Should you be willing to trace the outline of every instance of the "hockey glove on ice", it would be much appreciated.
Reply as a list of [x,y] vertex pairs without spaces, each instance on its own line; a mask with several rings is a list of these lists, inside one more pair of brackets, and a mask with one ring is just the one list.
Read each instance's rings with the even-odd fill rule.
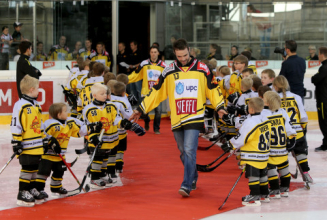
[[223,151],[227,153],[231,151],[232,149],[233,151],[233,148],[230,143],[229,141],[225,143],[224,143],[221,147]]
[[234,93],[228,96],[228,98],[227,98],[229,102],[230,102],[234,105],[236,105],[237,102],[240,96],[241,95],[237,92]]
[[296,137],[292,137],[294,138],[287,138],[287,140],[286,149],[289,151],[287,152],[291,152],[295,146],[296,142]]
[[59,143],[56,138],[52,137],[49,139],[48,147],[49,145],[50,147],[55,153],[60,154],[61,152],[61,148]]
[[133,123],[131,129],[129,129],[139,136],[143,136],[146,132],[145,129],[136,123]]
[[123,119],[121,122],[121,128],[125,129],[126,130],[130,130],[132,126],[132,123],[127,119]]
[[12,145],[13,143],[13,152],[17,154],[18,155],[20,155],[22,153],[23,149],[23,144],[22,146],[21,141],[12,140],[11,143]]
[[95,122],[97,123],[92,123],[88,125],[87,124],[87,128],[90,134],[95,133],[100,133],[103,125],[102,122]]
[[227,114],[223,115],[222,119],[226,124],[231,126],[235,126],[235,115],[231,114]]

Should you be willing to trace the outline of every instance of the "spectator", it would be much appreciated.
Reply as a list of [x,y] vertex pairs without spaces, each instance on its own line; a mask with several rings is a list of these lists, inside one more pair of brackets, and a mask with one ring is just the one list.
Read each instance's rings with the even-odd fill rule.
[[258,60],[256,58],[252,57],[252,53],[253,53],[251,48],[249,47],[247,47],[243,50],[245,51],[249,51],[251,53],[251,57],[250,60]]
[[86,39],[85,42],[85,48],[81,48],[79,51],[79,57],[83,57],[84,60],[86,60],[90,54],[95,52],[96,51],[92,49],[92,40],[90,39]]
[[124,42],[120,42],[118,45],[118,51],[119,51],[117,55],[117,74],[122,73],[126,74],[127,72],[127,67],[128,66],[124,65],[128,63],[128,56],[125,49],[126,49],[126,46]]
[[17,61],[16,62],[19,60],[21,53],[19,47],[17,45],[16,50],[14,56],[13,61]]
[[195,58],[197,58],[198,54],[199,56],[201,52],[200,49],[193,47],[191,48],[190,49],[190,55],[194,57]]
[[38,42],[37,45],[37,54],[35,59],[37,60],[35,61],[45,61],[47,60],[47,56],[46,53],[43,52],[43,42]]
[[79,55],[79,52],[82,47],[82,43],[81,41],[77,41],[75,45],[75,48],[73,52],[68,54],[66,60],[76,60]]
[[319,147],[315,148],[315,151],[327,151],[327,85],[327,47],[320,47],[319,50],[319,60],[322,64],[323,65],[319,68],[318,73],[313,76],[311,80],[314,85],[316,86],[315,90],[315,94],[317,105],[317,110],[320,129],[324,137],[322,141],[322,145]]
[[59,44],[52,47],[50,51],[51,54],[49,59],[52,60],[64,60],[66,59],[69,52],[69,48],[66,45],[66,38],[65,36],[61,36],[59,42]]
[[216,44],[211,44],[210,47],[210,52],[207,57],[208,60],[212,60],[210,59],[215,58],[217,60],[223,60],[223,57],[221,53],[221,47]]
[[287,55],[285,59],[286,59],[282,64],[281,70],[280,71],[280,75],[283,75],[288,80],[290,87],[290,91],[300,96],[304,102],[305,91],[304,84],[304,76],[306,69],[306,67],[305,60],[297,55],[296,51],[297,49],[297,45],[296,41],[292,40],[288,40],[286,41],[285,42],[285,50]]
[[248,68],[251,68],[253,70],[254,74],[258,75],[257,74],[256,63],[252,61],[251,62],[252,55],[251,57],[251,52],[249,51],[242,51],[241,54],[242,55],[246,56],[248,59]]
[[231,54],[230,55],[226,55],[226,60],[235,60],[233,59],[239,55],[238,52],[238,47],[235,45],[234,44],[231,48]]
[[166,46],[164,49],[163,54],[164,55],[162,60],[164,61],[167,60],[175,60],[176,58],[175,54],[174,53],[173,46],[172,46],[175,41],[176,41],[177,37],[174,35],[172,36],[171,36],[170,40],[171,44]]
[[316,53],[316,46],[312,45],[310,45],[308,49],[309,50],[309,54],[311,54],[304,59],[308,60],[319,60],[319,59]]
[[21,51],[21,55],[17,63],[16,74],[16,79],[17,89],[19,97],[20,99],[22,96],[22,94],[20,88],[20,82],[24,77],[27,74],[37,79],[42,75],[40,71],[31,65],[32,64],[28,61],[32,53],[32,46],[31,42],[25,41],[24,41],[19,44],[19,50]]
[[[163,56],[163,51],[160,51],[159,49],[159,54],[158,59],[161,60],[162,60]],[[155,42],[151,45],[153,46],[157,46],[155,47],[160,48],[159,45],[159,43],[158,42]]]
[[21,44],[19,43],[25,40],[23,35],[22,35],[20,31],[23,24],[24,23],[16,22],[13,25],[15,30],[12,35],[13,41],[12,47],[16,47],[14,46]]
[[9,30],[8,26],[3,26],[2,29],[1,42],[1,46],[0,63],[0,69],[3,70],[7,70],[9,65],[9,48],[13,41],[13,39],[11,35],[9,34]]
[[88,58],[89,60],[102,63],[103,64],[106,66],[110,67],[110,71],[112,69],[112,65],[113,65],[111,61],[112,59],[109,54],[109,53],[104,50],[104,43],[100,42],[98,42],[96,46],[96,51],[92,52]]

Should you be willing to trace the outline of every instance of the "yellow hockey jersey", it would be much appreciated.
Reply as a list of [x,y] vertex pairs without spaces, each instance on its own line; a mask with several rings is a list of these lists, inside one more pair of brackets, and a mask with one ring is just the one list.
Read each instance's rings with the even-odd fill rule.
[[242,94],[241,87],[242,75],[240,73],[234,72],[230,77],[230,83],[229,94],[234,94],[232,93],[239,92],[241,94]]
[[[56,138],[60,145],[61,149],[61,155],[65,158],[64,156],[67,151],[68,144],[70,139],[70,137],[79,137],[87,135],[87,126],[81,121],[75,118],[69,117],[68,117],[64,125],[59,120],[53,119],[49,119],[44,122],[43,126],[42,126],[48,138],[52,137]],[[50,147],[47,152],[43,155],[42,154],[42,159],[45,159],[57,162],[62,160],[61,159]]]
[[11,122],[11,132],[14,140],[21,141],[23,146],[23,150],[22,154],[35,155],[41,155],[44,153],[43,148],[43,143],[42,139],[46,137],[43,130],[41,126],[42,124],[42,111],[40,106],[37,101],[33,100],[34,101],[29,101],[23,98],[15,103],[13,110]]
[[95,53],[95,50],[91,49],[89,52],[86,48],[81,48],[79,51],[79,55],[81,58],[82,56],[85,61],[88,57],[89,57],[91,53]]
[[155,63],[152,63],[150,59],[149,59],[142,61],[138,68],[134,71],[128,76],[129,82],[129,83],[133,83],[138,81],[143,80],[142,85],[141,95],[144,96],[149,93],[150,90],[157,81],[162,72],[166,66],[166,65],[163,61],[159,60]]
[[256,63],[251,61],[249,61],[247,68],[248,68],[252,69],[255,75],[257,75]]
[[49,59],[50,60],[66,60],[67,56],[69,52],[69,48],[67,46],[61,47],[58,45],[54,45],[53,48],[54,51],[52,53]]
[[248,115],[244,121],[238,132],[237,136],[233,137],[230,141],[231,145],[236,149],[240,148],[241,154],[241,158],[240,165],[248,164],[258,169],[263,169],[267,167],[267,163],[269,158],[270,146],[271,122],[265,117],[259,114],[254,114],[252,115]]
[[83,77],[88,74],[89,71],[87,70],[81,70],[83,71],[79,71],[74,74],[67,84],[67,89],[72,91],[76,91],[78,95],[81,91],[81,89],[77,87],[78,84]]
[[101,54],[99,54],[95,51],[89,55],[88,59],[90,59],[92,61],[99,62],[110,68],[111,66],[111,59],[108,52],[105,51]]
[[82,88],[79,94],[77,105],[77,111],[79,111],[83,110],[84,107],[88,105],[93,101],[93,97],[91,91],[91,87],[96,83],[102,83],[103,85],[104,81],[103,76],[96,76],[98,77],[94,77],[88,78],[86,79],[84,88]]
[[202,129],[204,122],[204,114],[206,98],[208,98],[216,110],[223,108],[224,104],[223,97],[218,86],[218,84],[213,82],[213,76],[208,67],[203,63],[193,58],[192,58],[186,66],[182,66],[177,60],[165,68],[162,74],[159,78],[158,84],[154,85],[150,91],[145,97],[138,109],[138,111],[142,111],[146,114],[156,107],[169,96],[169,103],[171,111],[171,122],[172,130],[182,129],[180,128],[189,129]]

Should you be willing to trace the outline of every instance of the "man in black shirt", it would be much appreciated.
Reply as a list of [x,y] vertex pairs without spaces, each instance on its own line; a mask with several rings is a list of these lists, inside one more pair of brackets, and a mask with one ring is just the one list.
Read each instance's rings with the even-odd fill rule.
[[322,141],[323,142],[321,146],[316,148],[315,149],[316,153],[318,151],[327,151],[327,85],[327,47],[320,47],[319,50],[319,60],[322,64],[317,73],[313,76],[311,80],[314,85],[316,86],[315,93],[317,105],[317,110],[320,129],[324,137]]
[[311,54],[304,59],[308,60],[319,60],[319,59],[316,53],[316,47],[314,45],[310,45],[308,49],[309,50],[309,54]]
[[[128,69],[127,70],[127,74],[131,74],[139,66],[143,59],[142,58],[141,51],[138,50],[138,45],[137,41],[134,40],[130,42],[130,45],[131,53],[129,54],[128,63],[130,65]],[[127,86],[127,89],[130,89],[131,93],[134,95],[137,100],[141,101],[141,94],[142,84],[142,80],[135,83],[132,83]]]
[[19,98],[21,98],[22,94],[20,88],[20,82],[24,77],[27,74],[37,79],[42,75],[41,72],[30,64],[29,59],[32,53],[32,46],[31,42],[25,41],[24,41],[19,44],[19,48],[21,52],[21,55],[17,63],[16,74],[16,81]]
[[126,66],[122,66],[121,63],[126,63],[127,65],[128,61],[128,56],[125,50],[126,47],[124,42],[120,42],[118,45],[118,49],[119,53],[117,55],[117,74],[123,73],[125,74],[127,73],[127,69]]

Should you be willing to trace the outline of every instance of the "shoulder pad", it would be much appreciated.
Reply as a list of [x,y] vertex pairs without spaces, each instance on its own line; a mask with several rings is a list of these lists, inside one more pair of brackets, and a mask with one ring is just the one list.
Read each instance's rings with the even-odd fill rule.
[[206,64],[199,61],[198,60],[197,66],[197,70],[203,70],[208,76],[210,73],[210,71]]
[[165,76],[165,75],[172,71],[176,70],[175,69],[174,63],[171,63],[170,65],[163,70],[162,75],[164,78]]
[[142,67],[150,63],[149,62],[148,60],[145,60],[141,62],[140,67]]
[[81,48],[79,51],[79,53],[82,53],[86,51],[85,48]]

